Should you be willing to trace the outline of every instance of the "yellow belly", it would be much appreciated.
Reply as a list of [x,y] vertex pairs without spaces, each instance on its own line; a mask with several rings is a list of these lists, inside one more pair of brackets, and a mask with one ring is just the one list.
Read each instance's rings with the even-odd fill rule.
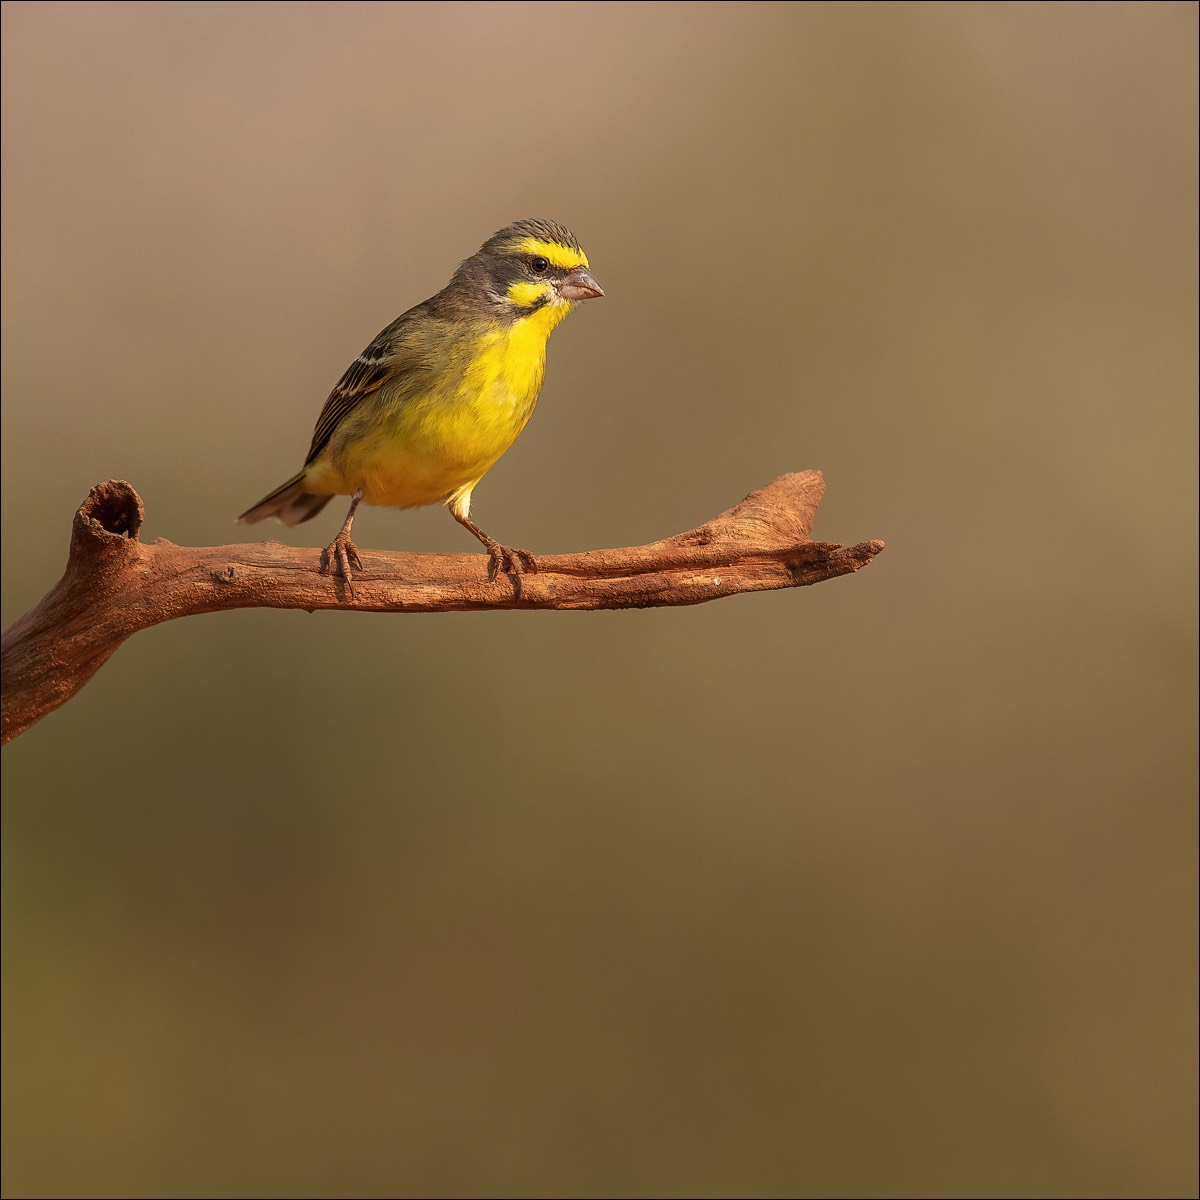
[[437,377],[402,375],[366,398],[345,417],[318,458],[306,469],[304,489],[317,494],[353,494],[359,490],[368,504],[406,509],[441,502],[470,488],[503,455],[523,429],[535,407],[544,371],[545,342],[550,329],[529,320],[485,333],[461,359],[461,365]]

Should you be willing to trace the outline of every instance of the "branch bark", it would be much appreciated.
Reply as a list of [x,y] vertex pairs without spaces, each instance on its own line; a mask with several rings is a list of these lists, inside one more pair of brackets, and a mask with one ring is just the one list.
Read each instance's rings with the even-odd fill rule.
[[503,609],[606,609],[695,604],[737,593],[805,586],[859,570],[885,547],[879,540],[847,547],[808,538],[825,487],[819,471],[786,474],[700,527],[645,546],[538,557],[539,573],[525,576],[518,591],[508,576],[489,581],[485,554],[414,554],[364,551],[352,594],[342,580],[320,573],[321,552],[269,542],[197,548],[178,546],[166,540],[139,541],[145,506],[129,483],[115,480],[95,485],[75,515],[66,572],[56,586],[3,635],[1,741],[8,742],[76,694],[125,639],[137,631],[177,617],[247,607],[406,612],[434,612]]

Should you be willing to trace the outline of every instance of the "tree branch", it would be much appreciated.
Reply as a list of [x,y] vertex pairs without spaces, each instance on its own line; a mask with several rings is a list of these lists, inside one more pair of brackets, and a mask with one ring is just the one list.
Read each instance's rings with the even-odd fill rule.
[[850,547],[808,540],[813,520],[825,488],[821,473],[810,471],[782,476],[699,528],[645,546],[538,557],[538,573],[524,576],[518,591],[509,577],[488,580],[486,555],[411,554],[363,551],[352,594],[342,580],[320,573],[320,552],[269,542],[198,548],[178,546],[162,538],[145,544],[138,539],[145,507],[132,485],[115,479],[95,486],[74,517],[68,564],[60,583],[3,635],[1,740],[6,743],[74,695],[130,634],[164,621],[195,614],[249,607],[415,612],[505,609],[605,609],[694,604],[738,593],[808,585],[859,570],[885,547],[882,541],[869,541]]

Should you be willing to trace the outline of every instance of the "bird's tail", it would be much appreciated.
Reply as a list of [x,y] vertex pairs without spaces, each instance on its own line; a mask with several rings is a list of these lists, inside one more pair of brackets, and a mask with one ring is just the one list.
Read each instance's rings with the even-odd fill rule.
[[332,497],[328,495],[316,495],[303,491],[302,485],[305,472],[301,471],[241,515],[237,523],[253,524],[268,518],[276,518],[285,526],[295,526],[311,518],[321,511]]

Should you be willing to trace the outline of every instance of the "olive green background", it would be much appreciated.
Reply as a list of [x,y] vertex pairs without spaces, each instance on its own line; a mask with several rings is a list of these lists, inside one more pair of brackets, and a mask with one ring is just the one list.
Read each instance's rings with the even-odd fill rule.
[[[4,750],[6,1196],[1184,1196],[1195,1193],[1195,4],[472,5],[11,3],[4,6],[4,624],[35,603],[60,574],[72,512],[94,481],[126,477],[147,501],[146,536],[204,545],[259,537],[232,518],[298,467],[328,387],[381,326],[432,291],[498,225],[546,215],[577,231],[608,294],[556,332],[537,417],[475,495],[478,520],[499,538],[543,553],[644,542],[696,525],[785,470],[822,468],[830,483],[816,535],[889,544],[867,571],[827,584],[675,611],[397,616],[246,611],[175,622],[137,635],[73,701]],[[369,548],[474,550],[444,511],[363,511],[355,532]],[[315,548],[336,530],[342,502],[309,526],[268,535]]]

